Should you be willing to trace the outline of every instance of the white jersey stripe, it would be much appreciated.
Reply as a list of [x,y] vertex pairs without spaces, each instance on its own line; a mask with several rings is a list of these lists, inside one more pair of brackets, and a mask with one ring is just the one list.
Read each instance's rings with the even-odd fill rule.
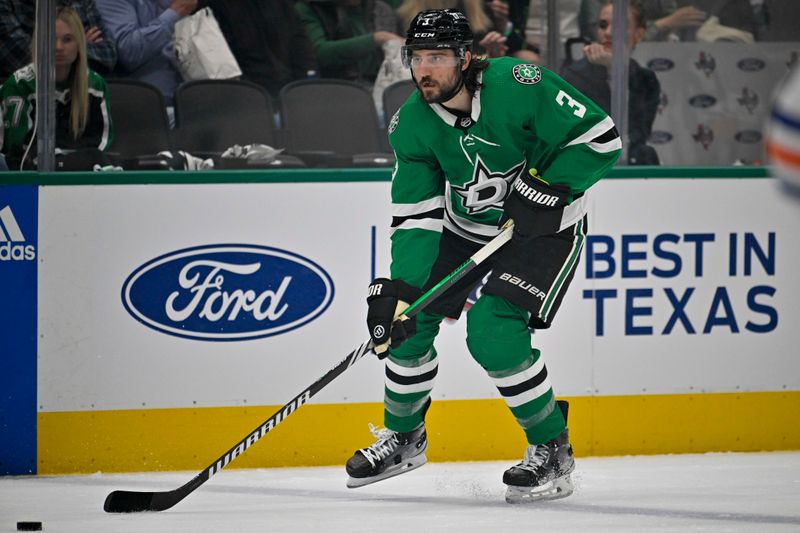
[[614,121],[608,116],[598,123],[583,134],[565,145],[565,147],[581,144],[590,144],[595,139],[614,127]]
[[552,387],[548,376],[541,384],[518,395],[511,397],[503,397],[509,407],[514,408],[534,400],[547,393]]
[[418,376],[434,370],[438,365],[438,359],[434,359],[419,366],[409,367],[399,365],[387,358],[386,361],[386,367],[393,372],[398,375],[411,377],[414,376]]
[[437,196],[435,197],[412,204],[392,204],[391,211],[393,217],[405,217],[427,212],[436,209],[444,207],[445,203],[444,196]]
[[398,384],[387,379],[385,383],[386,388],[398,394],[409,394],[423,392],[430,392],[433,388],[434,380],[427,381],[408,385],[404,385]]
[[553,281],[547,292],[548,295],[539,311],[540,318],[545,321],[548,319],[553,304],[559,292],[563,289],[567,274],[573,267],[578,259],[585,237],[583,221],[575,224],[572,250]]
[[586,143],[588,147],[599,153],[606,153],[611,152],[617,150],[621,150],[622,146],[621,139],[618,137],[606,143],[602,143],[592,142]]
[[110,128],[109,128],[111,121],[108,115],[108,104],[106,101],[104,92],[100,90],[90,88],[88,93],[100,99],[100,107],[103,118],[103,130],[98,148],[99,150],[104,151],[109,147]]
[[559,231],[562,231],[580,221],[585,215],[588,209],[588,190],[585,194],[564,208],[564,209],[560,226]]
[[399,230],[422,229],[441,233],[443,222],[441,219],[408,219],[399,225],[391,229],[390,234],[392,234],[396,231]]
[[786,149],[791,149],[800,139],[800,130],[793,129],[781,123],[773,121],[774,122],[770,125],[769,136],[771,142]]
[[508,387],[517,385],[533,378],[539,374],[544,368],[544,357],[540,357],[533,365],[518,373],[508,376],[500,378],[491,378],[497,387]]

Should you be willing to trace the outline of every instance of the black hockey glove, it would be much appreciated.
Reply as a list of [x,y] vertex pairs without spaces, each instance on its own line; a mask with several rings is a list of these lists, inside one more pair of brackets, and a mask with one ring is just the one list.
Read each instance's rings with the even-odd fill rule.
[[400,320],[400,316],[407,307],[421,295],[421,290],[400,280],[392,280],[385,278],[376,278],[369,286],[367,301],[368,305],[367,324],[374,346],[373,350],[380,359],[386,356],[386,351],[390,345],[393,349],[399,346],[408,338],[414,335],[416,331],[416,321],[414,317]]
[[513,240],[522,241],[538,236],[558,233],[564,208],[567,204],[571,191],[567,185],[551,185],[538,176],[536,169],[531,168],[528,175],[519,176],[514,182],[512,191],[505,200],[503,213],[499,222],[500,228],[510,219],[514,220]]

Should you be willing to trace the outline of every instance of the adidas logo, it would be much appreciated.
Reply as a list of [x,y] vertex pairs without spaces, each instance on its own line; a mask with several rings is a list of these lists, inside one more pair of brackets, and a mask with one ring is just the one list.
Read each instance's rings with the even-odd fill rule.
[[0,210],[0,261],[17,261],[34,260],[36,256],[36,251],[35,246],[15,243],[25,243],[25,237],[19,226],[9,205]]

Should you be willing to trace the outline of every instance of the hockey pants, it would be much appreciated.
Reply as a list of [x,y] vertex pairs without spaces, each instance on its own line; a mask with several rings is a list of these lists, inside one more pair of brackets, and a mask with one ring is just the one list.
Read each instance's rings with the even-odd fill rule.
[[[529,313],[502,298],[484,293],[467,313],[467,346],[473,358],[483,367],[498,389],[531,444],[542,444],[558,436],[565,428],[565,421],[556,404],[546,367],[539,351],[531,348],[531,336],[528,326]],[[422,423],[438,367],[437,353],[433,345],[443,316],[423,312],[417,315],[417,333],[396,349],[392,349],[386,360],[385,375],[384,423],[387,428],[400,432],[411,431]]]

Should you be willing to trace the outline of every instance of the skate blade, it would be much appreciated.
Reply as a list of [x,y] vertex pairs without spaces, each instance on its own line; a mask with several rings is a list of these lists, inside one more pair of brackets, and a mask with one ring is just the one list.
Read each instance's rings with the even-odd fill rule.
[[554,500],[564,498],[572,494],[574,489],[570,474],[551,481],[544,485],[539,487],[530,487],[508,486],[505,498],[507,503],[515,504]]
[[405,473],[423,466],[428,461],[425,452],[409,459],[402,464],[389,468],[379,475],[363,478],[357,478],[349,477],[346,484],[347,488],[356,488],[371,484],[379,481]]

